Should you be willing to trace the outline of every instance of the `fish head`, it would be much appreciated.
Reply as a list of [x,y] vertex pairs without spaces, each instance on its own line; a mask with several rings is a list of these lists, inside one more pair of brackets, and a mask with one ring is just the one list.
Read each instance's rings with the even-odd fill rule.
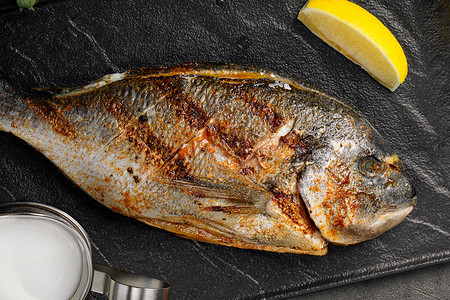
[[417,200],[414,190],[405,173],[404,168],[397,155],[392,152],[376,131],[366,121],[362,120],[346,129],[344,134],[331,134],[319,148],[312,152],[298,182],[299,191],[312,219],[324,238],[333,243],[343,245],[355,244],[375,237],[399,224],[411,211]]

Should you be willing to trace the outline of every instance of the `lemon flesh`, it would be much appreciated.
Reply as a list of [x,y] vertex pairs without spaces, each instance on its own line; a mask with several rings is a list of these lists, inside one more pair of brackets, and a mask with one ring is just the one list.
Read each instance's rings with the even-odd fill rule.
[[297,18],[306,25],[305,26],[320,38],[349,59],[359,65],[384,86],[393,91],[405,80],[407,73],[407,63],[405,55],[402,48],[395,37],[377,18],[361,7],[355,4],[345,0],[310,0],[300,11]]

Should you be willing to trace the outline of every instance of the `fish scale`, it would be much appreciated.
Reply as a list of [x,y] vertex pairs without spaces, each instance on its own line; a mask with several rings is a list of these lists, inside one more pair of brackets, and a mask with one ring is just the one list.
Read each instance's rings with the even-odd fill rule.
[[18,136],[41,152],[87,193],[110,209],[182,236],[201,241],[249,249],[320,255],[327,253],[327,242],[347,245],[373,238],[396,225],[410,212],[417,199],[397,157],[363,116],[340,101],[309,88],[295,80],[277,73],[245,66],[188,64],[179,66],[137,70],[107,75],[83,87],[60,89],[52,98],[46,93],[28,96],[16,93],[0,79],[0,129]]
[[270,131],[268,124],[264,122],[262,116],[258,116],[252,109],[250,101],[246,102],[243,98],[249,98],[252,96],[247,94],[243,95],[242,91],[235,89],[236,85],[240,86],[242,90],[251,91],[253,86],[258,83],[253,80],[242,81],[231,83],[217,79],[215,80],[206,80],[200,77],[189,78],[186,84],[185,89],[187,93],[186,97],[197,101],[198,107],[214,120],[213,124],[218,123],[225,123],[230,131],[229,133],[242,137],[241,140],[250,140],[254,142],[259,138],[267,135]]

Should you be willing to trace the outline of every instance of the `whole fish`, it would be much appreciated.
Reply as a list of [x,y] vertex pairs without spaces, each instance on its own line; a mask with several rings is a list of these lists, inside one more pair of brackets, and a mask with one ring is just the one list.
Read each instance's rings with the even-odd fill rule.
[[234,247],[272,251],[324,255],[327,251],[327,242],[349,245],[373,238],[400,223],[412,209],[417,200],[414,190],[405,176],[400,161],[365,118],[340,101],[307,87],[295,80],[269,71],[234,65],[217,66],[192,64],[179,66],[136,70],[108,75],[83,87],[64,89],[51,95],[44,91],[32,97],[13,92],[6,83],[0,83],[0,129],[16,135],[44,154],[88,194],[112,210],[187,238]]

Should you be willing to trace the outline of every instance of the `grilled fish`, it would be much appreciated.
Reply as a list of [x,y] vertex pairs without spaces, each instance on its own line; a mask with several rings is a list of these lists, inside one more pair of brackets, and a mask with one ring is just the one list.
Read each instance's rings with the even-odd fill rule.
[[0,83],[0,129],[18,136],[41,152],[93,198],[112,210],[190,239],[242,248],[316,255],[326,255],[328,242],[343,245],[358,243],[375,237],[401,222],[412,209],[417,200],[414,190],[404,174],[401,162],[365,118],[342,102],[310,88],[291,78],[272,72],[235,65],[217,66],[191,64],[179,66],[134,70],[108,75],[83,87],[63,89],[51,95],[43,91],[37,95],[27,96],[16,93],[4,82]]

